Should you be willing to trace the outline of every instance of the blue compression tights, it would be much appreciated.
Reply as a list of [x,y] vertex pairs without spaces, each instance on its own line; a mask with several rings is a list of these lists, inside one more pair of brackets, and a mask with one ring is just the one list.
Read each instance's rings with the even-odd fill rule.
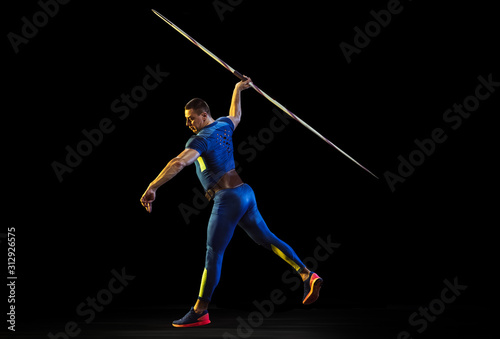
[[252,189],[249,185],[245,184],[233,189],[227,189],[217,192],[214,198],[214,204],[208,226],[207,233],[207,246],[205,266],[202,279],[199,295],[199,299],[206,301],[210,301],[214,290],[219,281],[224,252],[232,237],[237,224],[258,244],[272,251],[290,264],[299,274],[305,266],[290,246],[276,237],[269,229],[263,219],[257,207],[254,193]]

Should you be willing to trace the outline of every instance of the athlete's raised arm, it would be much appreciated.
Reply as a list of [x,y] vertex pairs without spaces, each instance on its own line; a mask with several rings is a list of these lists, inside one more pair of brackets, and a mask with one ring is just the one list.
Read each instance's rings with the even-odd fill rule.
[[247,80],[238,82],[235,87],[233,94],[229,113],[229,117],[232,121],[235,129],[239,123],[241,119],[241,91],[246,89],[250,87],[251,79],[247,77]]
[[150,214],[152,210],[152,204],[155,199],[156,194],[156,190],[161,186],[170,180],[176,175],[185,167],[192,164],[200,155],[196,150],[190,149],[185,149],[184,151],[170,161],[160,173],[155,180],[152,181],[143,195],[140,200],[142,205],[144,206]]

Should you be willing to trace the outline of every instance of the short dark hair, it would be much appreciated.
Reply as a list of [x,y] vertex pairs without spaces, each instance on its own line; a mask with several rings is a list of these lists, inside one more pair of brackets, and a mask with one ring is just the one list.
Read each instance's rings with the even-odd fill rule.
[[193,109],[196,114],[199,115],[204,112],[205,112],[210,116],[211,116],[210,109],[207,103],[203,100],[199,98],[194,98],[188,102],[185,106],[185,110],[188,110]]

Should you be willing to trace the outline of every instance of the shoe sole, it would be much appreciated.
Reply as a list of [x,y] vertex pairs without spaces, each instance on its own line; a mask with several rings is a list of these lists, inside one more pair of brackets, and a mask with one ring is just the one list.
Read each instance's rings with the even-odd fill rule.
[[323,279],[318,277],[319,278],[314,279],[311,284],[312,286],[310,291],[303,301],[303,304],[306,305],[310,304],[314,302],[318,299],[320,290],[323,283]]
[[206,325],[212,322],[209,319],[208,314],[205,315],[199,318],[197,322],[188,324],[176,324],[172,323],[173,326],[176,327],[180,328],[195,327]]

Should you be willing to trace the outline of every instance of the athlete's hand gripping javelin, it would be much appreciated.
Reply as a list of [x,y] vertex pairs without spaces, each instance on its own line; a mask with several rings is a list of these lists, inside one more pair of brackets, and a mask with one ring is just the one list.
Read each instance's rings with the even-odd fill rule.
[[247,89],[251,87],[252,80],[249,77],[243,76],[247,79],[245,80],[241,80],[241,81],[237,83],[235,87],[239,90],[243,90]]

